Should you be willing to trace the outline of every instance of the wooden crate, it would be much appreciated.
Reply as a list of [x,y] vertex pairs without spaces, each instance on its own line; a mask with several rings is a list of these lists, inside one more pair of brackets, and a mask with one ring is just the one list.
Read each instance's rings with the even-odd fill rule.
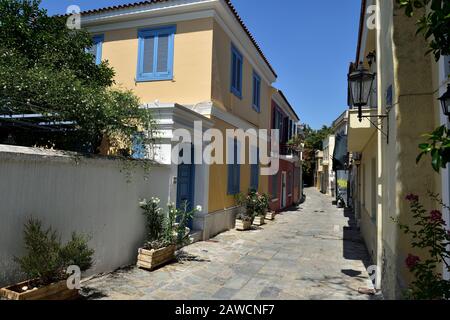
[[138,257],[137,266],[140,268],[152,271],[152,270],[169,262],[175,258],[175,253],[176,249],[175,244],[167,247],[156,250],[139,249],[138,253]]
[[244,231],[252,229],[251,228],[252,222],[250,221],[236,220],[236,222],[235,226],[236,230],[240,231]]
[[265,224],[265,220],[264,216],[258,216],[254,218],[254,220],[253,224],[257,226],[260,226]]
[[66,280],[63,280],[43,287],[28,291],[22,292],[21,288],[30,285],[30,281],[26,281],[4,288],[0,289],[0,296],[6,299],[11,300],[74,300],[79,298],[79,289],[69,289],[67,286]]

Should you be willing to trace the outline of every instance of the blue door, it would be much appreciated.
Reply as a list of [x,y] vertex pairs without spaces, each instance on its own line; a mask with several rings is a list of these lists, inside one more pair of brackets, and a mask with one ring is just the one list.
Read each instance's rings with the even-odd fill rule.
[[[183,163],[178,166],[177,189],[177,207],[181,208],[187,200],[187,208],[190,212],[194,207],[194,197],[195,175],[195,165],[192,160],[190,164],[185,164]],[[192,230],[193,224],[191,220],[187,226]]]

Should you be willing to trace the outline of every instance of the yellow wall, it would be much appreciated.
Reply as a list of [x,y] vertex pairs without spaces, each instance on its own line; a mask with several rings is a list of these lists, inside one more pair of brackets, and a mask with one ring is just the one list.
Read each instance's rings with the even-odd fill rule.
[[[174,43],[174,76],[172,81],[135,82],[138,56],[138,30],[143,28],[133,28],[104,32],[104,41],[102,49],[102,60],[108,60],[110,65],[116,72],[115,82],[118,87],[131,90],[140,97],[142,103],[151,103],[157,100],[162,103],[176,103],[190,105],[208,101],[214,101],[215,105],[245,120],[259,128],[270,128],[271,97],[274,92],[273,88],[261,78],[261,113],[256,112],[252,107],[252,84],[253,69],[244,54],[243,73],[243,100],[239,99],[230,93],[231,40],[217,23],[211,18],[195,20],[180,22],[168,25],[176,25],[176,31]],[[235,197],[227,195],[227,164],[223,165],[211,165],[210,169],[209,204],[209,212],[213,212],[236,206]],[[250,165],[241,165],[241,191],[246,192],[250,185]],[[229,124],[213,116],[214,127],[223,131],[234,128]],[[268,177],[260,176],[259,182],[260,192],[268,192]]]
[[[372,209],[377,206],[377,198],[373,204],[373,198],[372,194],[376,191],[377,186],[379,182],[376,168],[377,150],[377,134],[374,133],[364,148],[362,152],[361,164],[359,169],[360,189],[359,196],[360,194],[361,212],[361,231],[370,255],[374,261],[376,261],[377,247],[377,227],[376,222],[377,211]],[[375,182],[372,174],[373,166],[373,159],[375,159]]]
[[270,121],[271,95],[273,92],[271,86],[263,79],[261,74],[258,75],[261,77],[261,112],[259,113],[252,108],[253,76],[253,67],[242,51],[243,58],[242,99],[240,99],[230,92],[231,72],[231,51],[232,41],[218,23],[214,22],[214,26],[212,80],[212,99],[215,104],[221,108],[243,119],[260,128],[269,128]]
[[143,28],[135,28],[109,31],[104,33],[104,41],[102,51],[102,59],[107,60],[117,73],[115,78],[117,86],[128,89],[132,89],[140,98],[142,103],[151,103],[158,99],[161,103],[168,103],[193,104],[210,100],[211,94],[211,78],[213,27],[213,22],[212,18],[178,22],[174,42],[174,59],[173,80],[146,82],[135,82],[136,77],[138,54],[138,30]]

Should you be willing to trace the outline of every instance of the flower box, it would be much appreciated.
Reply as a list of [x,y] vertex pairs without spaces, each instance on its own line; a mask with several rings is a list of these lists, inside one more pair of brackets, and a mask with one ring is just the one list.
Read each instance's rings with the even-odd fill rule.
[[176,245],[170,245],[170,246],[155,250],[148,250],[141,248],[138,251],[138,257],[137,266],[140,268],[152,271],[156,268],[165,264],[173,260],[175,257]]
[[236,222],[236,227],[235,225],[236,230],[241,231],[251,230],[252,222],[247,220],[243,220],[237,219]]
[[79,289],[69,289],[67,286],[67,281],[65,280],[53,283],[49,285],[40,287],[25,291],[21,288],[28,287],[33,287],[33,281],[29,280],[11,286],[0,289],[0,296],[6,299],[11,300],[76,300],[79,296]]
[[265,224],[265,217],[263,216],[258,216],[254,218],[254,220],[253,224],[257,226],[260,226]]
[[271,212],[267,212],[265,216],[265,219],[268,220],[273,220],[275,219],[275,215],[276,215],[275,211],[269,211]]

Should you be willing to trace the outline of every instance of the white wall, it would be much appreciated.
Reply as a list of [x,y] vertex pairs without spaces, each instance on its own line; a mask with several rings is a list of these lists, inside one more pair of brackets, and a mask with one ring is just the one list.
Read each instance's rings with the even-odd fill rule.
[[125,168],[122,161],[100,158],[89,158],[69,156],[59,152],[28,148],[0,145],[0,285],[15,282],[21,278],[13,258],[24,254],[22,234],[24,224],[30,216],[41,219],[45,226],[51,226],[61,233],[64,242],[73,231],[87,234],[92,237],[89,244],[95,251],[95,265],[86,275],[111,271],[123,266],[135,263],[138,248],[142,245],[145,234],[144,219],[139,204],[140,199],[155,196],[159,197],[163,206],[169,201],[170,171],[168,167],[161,166],[151,167],[148,180],[144,180],[145,172],[142,167],[135,167],[132,171],[131,182],[127,182],[127,175],[120,170]]

